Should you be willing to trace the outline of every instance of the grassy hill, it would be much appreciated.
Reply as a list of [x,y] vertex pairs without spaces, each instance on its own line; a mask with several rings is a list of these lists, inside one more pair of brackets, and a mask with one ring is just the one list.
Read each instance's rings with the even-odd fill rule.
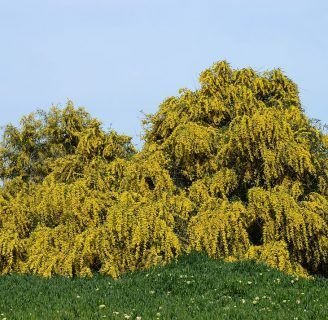
[[144,271],[127,274],[117,280],[96,274],[92,279],[55,277],[47,279],[29,275],[8,275],[0,277],[0,320],[29,319],[87,319],[132,319],[136,320],[155,319],[274,319],[328,319],[328,280],[317,277],[313,280],[306,280],[291,276],[250,261],[231,263],[212,260],[201,254],[193,254],[179,258],[178,262]]

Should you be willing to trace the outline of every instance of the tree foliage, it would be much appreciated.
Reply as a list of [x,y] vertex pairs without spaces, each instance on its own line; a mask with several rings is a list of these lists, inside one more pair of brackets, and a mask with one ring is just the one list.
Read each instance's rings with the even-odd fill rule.
[[107,132],[102,129],[100,123],[81,108],[75,109],[69,101],[64,110],[54,107],[48,112],[38,112],[23,118],[20,129],[10,125],[6,127],[0,156],[1,162],[3,185],[0,195],[0,271],[4,274],[10,272],[31,272],[46,276],[57,274],[68,276],[89,276],[96,271],[116,277],[127,271],[169,261],[180,253],[182,245],[174,229],[174,222],[185,215],[188,208],[181,207],[177,191],[168,173],[162,164],[165,160],[159,152],[137,154],[131,143],[131,138],[112,131]]
[[161,104],[157,113],[145,117],[144,148],[138,153],[131,143],[130,137],[102,129],[101,123],[81,108],[76,109],[70,100],[64,109],[53,107],[47,112],[41,110],[22,118],[19,128],[9,124],[5,128],[0,151],[0,176],[3,182],[0,192],[0,273],[23,272],[43,275],[90,276],[95,271],[117,277],[125,271],[145,268],[172,260],[180,254],[192,250],[205,251],[213,258],[238,259],[256,259],[286,272],[306,276],[314,274],[328,275],[328,137],[323,130],[306,116],[301,106],[297,87],[280,69],[259,73],[249,68],[234,70],[223,60],[200,74],[200,88],[194,91],[183,89],[178,96],[168,98]]
[[[2,147],[0,151],[1,164],[0,171],[0,178],[4,180],[10,180],[19,177],[25,181],[29,181],[40,182],[50,173],[62,165],[67,175],[66,178],[70,178],[70,174],[76,174],[80,173],[77,167],[79,163],[89,162],[99,158],[110,161],[117,157],[127,157],[131,156],[136,152],[131,143],[131,138],[126,136],[120,135],[113,131],[107,132],[101,129],[101,123],[97,120],[93,118],[82,108],[75,109],[72,102],[68,101],[67,106],[62,110],[56,107],[52,107],[48,113],[41,110],[23,117],[20,122],[20,128],[10,125],[6,126],[3,134]],[[65,162],[70,162],[69,168],[65,168]],[[73,170],[71,167],[74,161],[76,165]]]
[[189,249],[204,250],[213,257],[222,258],[234,257],[240,259],[244,257],[262,260],[285,271],[303,273],[327,273],[328,253],[328,218],[327,211],[328,151],[327,136],[307,118],[301,106],[297,86],[278,69],[262,73],[256,72],[250,68],[234,70],[224,61],[215,64],[200,74],[200,88],[194,91],[183,89],[179,96],[166,99],[161,105],[157,113],[144,120],[145,128],[146,149],[153,144],[164,153],[168,163],[166,167],[177,186],[185,191],[195,207],[196,212],[188,221]]

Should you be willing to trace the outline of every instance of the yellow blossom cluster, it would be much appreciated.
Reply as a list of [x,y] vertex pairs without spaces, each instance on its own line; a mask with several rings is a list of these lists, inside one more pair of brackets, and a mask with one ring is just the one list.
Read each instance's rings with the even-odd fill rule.
[[182,88],[178,96],[166,99],[154,115],[146,115],[144,122],[144,147],[138,152],[131,143],[131,138],[112,131],[105,131],[99,121],[93,118],[82,108],[75,108],[70,100],[63,110],[53,106],[48,112],[38,111],[22,118],[20,126],[6,125],[0,149],[0,273],[34,273],[49,277],[55,274],[70,276],[92,276],[94,271],[116,277],[126,272],[166,263],[182,254],[194,250],[207,252],[211,257],[229,260],[255,259],[286,272],[304,276],[328,273],[328,137],[318,123],[308,120],[301,106],[297,86],[279,69],[261,73],[249,68],[234,71],[226,61],[215,64],[200,74],[200,88],[194,91]]

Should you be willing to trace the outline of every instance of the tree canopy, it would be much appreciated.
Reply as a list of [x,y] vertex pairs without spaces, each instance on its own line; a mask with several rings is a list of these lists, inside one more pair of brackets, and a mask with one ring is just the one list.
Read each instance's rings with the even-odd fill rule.
[[55,274],[86,276],[96,271],[116,277],[124,272],[167,262],[181,254],[195,250],[207,252],[212,258],[237,259],[255,259],[286,272],[306,276],[313,274],[328,275],[328,135],[307,117],[301,106],[297,85],[279,69],[260,73],[250,68],[235,70],[224,60],[199,74],[200,88],[193,91],[183,88],[177,96],[164,100],[155,114],[146,116],[144,120],[144,147],[138,152],[131,143],[131,138],[112,131],[104,131],[99,121],[93,118],[82,108],[76,109],[70,101],[64,109],[53,107],[48,112],[40,111],[22,118],[20,127],[6,126],[0,149],[0,177],[4,181],[0,193],[0,273],[32,272],[47,276]]

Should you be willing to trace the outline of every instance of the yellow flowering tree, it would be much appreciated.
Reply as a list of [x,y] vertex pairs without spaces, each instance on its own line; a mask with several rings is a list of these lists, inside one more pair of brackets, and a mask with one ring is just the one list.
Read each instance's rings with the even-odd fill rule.
[[234,70],[223,60],[200,74],[200,88],[194,91],[183,89],[178,96],[168,98],[161,104],[158,112],[144,119],[146,147],[156,145],[156,149],[162,151],[168,161],[166,167],[177,187],[185,191],[195,207],[195,211],[188,221],[189,250],[205,250],[211,257],[234,259],[252,258],[264,261],[273,266],[288,272],[295,272],[300,274],[315,273],[327,274],[328,252],[328,216],[327,212],[328,152],[327,135],[306,117],[300,103],[297,86],[279,69],[261,73],[249,68]]
[[53,108],[48,112],[40,112],[24,117],[19,128],[6,126],[0,156],[3,185],[0,192],[0,274],[12,272],[35,273],[45,276],[56,274],[68,276],[90,276],[96,271],[116,277],[126,271],[149,267],[159,263],[165,263],[178,255],[182,248],[175,225],[183,222],[191,206],[187,199],[180,195],[164,166],[165,159],[160,152],[141,152],[137,154],[130,142],[131,138],[112,131],[107,132],[102,129],[100,123],[81,108],[76,110],[70,101],[64,109]]
[[328,137],[318,123],[309,120],[302,109],[296,84],[278,69],[259,74],[250,68],[234,70],[223,60],[200,74],[200,88],[195,90],[182,89],[178,96],[166,99],[154,115],[147,115],[144,121],[144,147],[138,153],[131,143],[130,137],[106,130],[82,108],[75,108],[70,100],[63,109],[52,107],[48,112],[40,111],[23,117],[19,127],[6,125],[0,148],[0,275],[12,272],[35,273],[42,275],[89,276],[97,272],[117,277],[126,272],[166,263],[181,254],[194,250],[207,252],[212,258],[223,258],[229,261],[241,259],[255,259],[286,272],[306,276],[313,274],[328,275]]

